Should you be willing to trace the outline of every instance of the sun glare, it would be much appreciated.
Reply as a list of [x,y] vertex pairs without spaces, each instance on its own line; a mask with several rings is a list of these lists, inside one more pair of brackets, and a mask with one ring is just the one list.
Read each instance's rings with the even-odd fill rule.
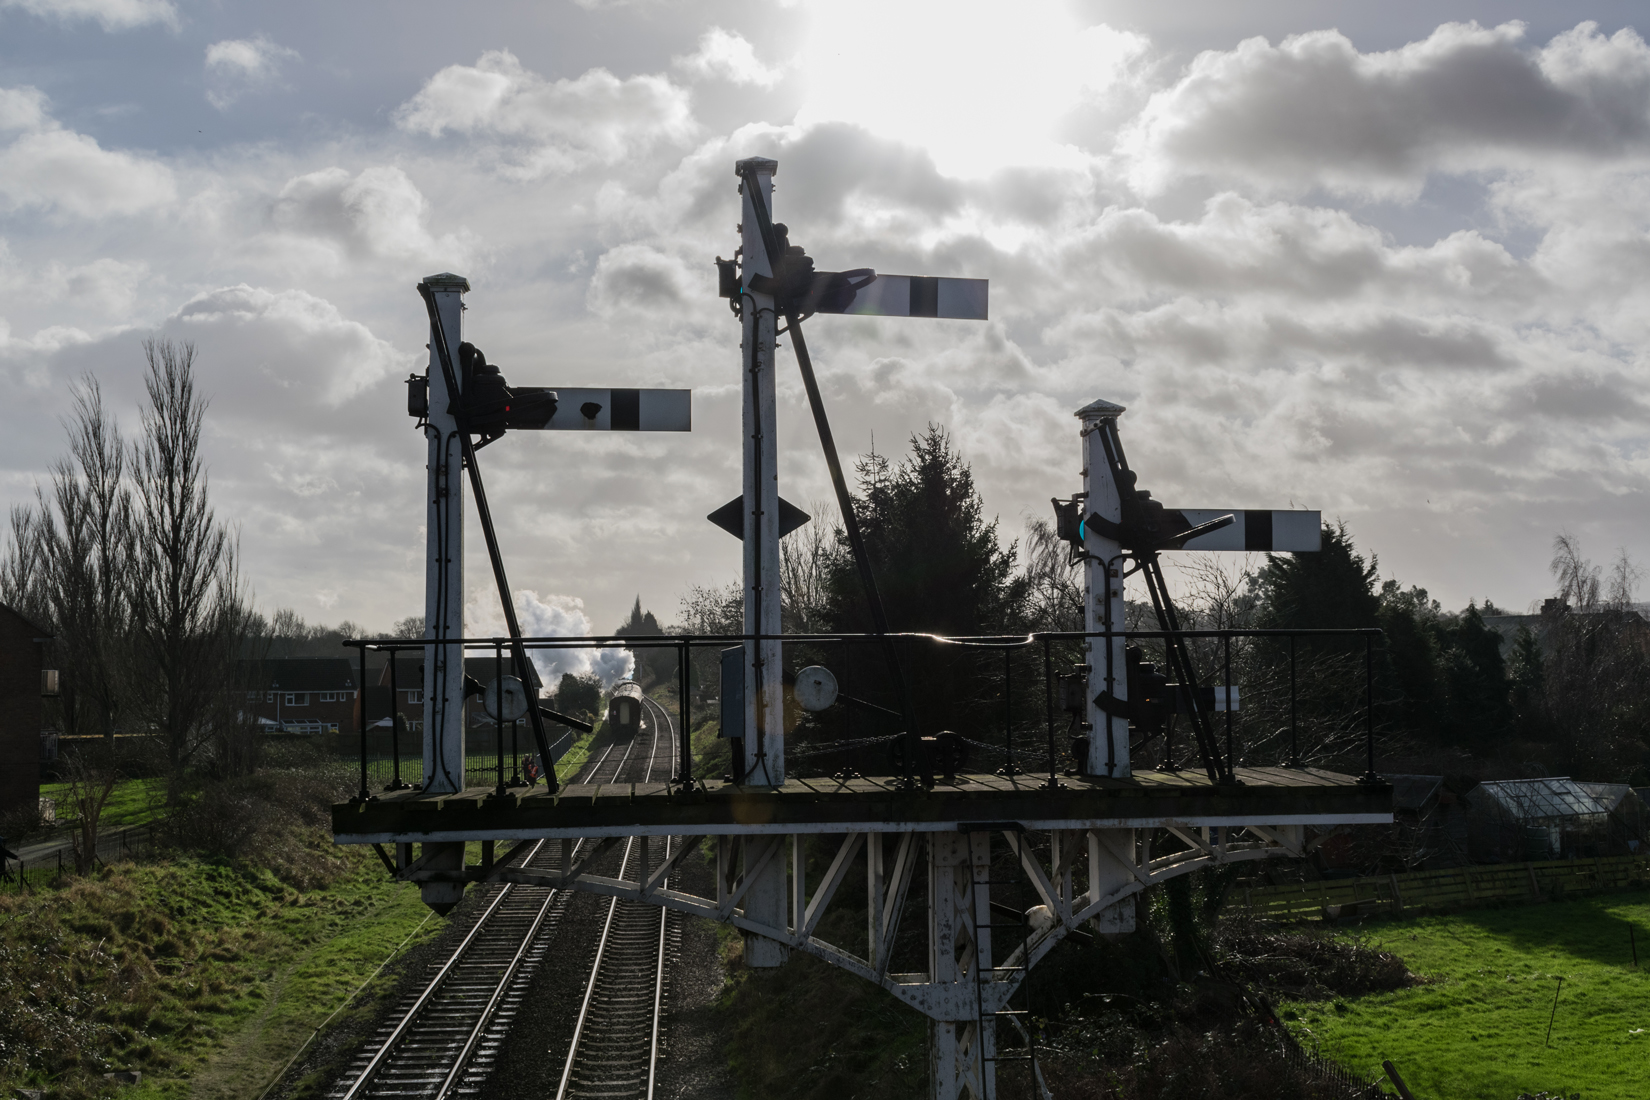
[[813,5],[803,63],[809,90],[798,123],[845,121],[927,149],[947,174],[976,177],[1010,166],[1068,163],[1078,155],[1053,139],[1057,123],[1086,96],[1104,92],[1145,42],[1103,25],[1084,28],[1063,0],[1022,0],[1014,4],[977,0],[831,0]]

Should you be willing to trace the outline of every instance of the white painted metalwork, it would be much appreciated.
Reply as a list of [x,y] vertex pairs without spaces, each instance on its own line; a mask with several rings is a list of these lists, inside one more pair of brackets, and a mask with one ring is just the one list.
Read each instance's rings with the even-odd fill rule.
[[[731,924],[747,934],[747,942],[806,952],[880,986],[929,1018],[931,1075],[935,1100],[988,1100],[995,1096],[996,1020],[1032,968],[1067,936],[1083,927],[1105,934],[1135,929],[1134,897],[1148,887],[1205,867],[1273,857],[1301,858],[1309,849],[1303,824],[1200,826],[1171,820],[1156,829],[1076,828],[1001,831],[994,843],[1005,844],[1038,902],[1024,937],[992,937],[992,830],[889,834],[858,829],[818,837],[836,850],[820,882],[807,882],[806,836],[750,833],[717,836],[715,897],[694,895],[665,885],[685,855],[699,850],[702,836],[685,836],[660,865],[610,879],[587,871],[608,843],[562,873],[502,867],[493,879],[576,890],[656,905]],[[818,936],[819,925],[861,852],[865,853],[867,926],[863,948],[831,943]],[[891,950],[919,861],[927,863],[926,969],[920,972],[893,972]],[[784,902],[777,914],[761,912],[753,903],[752,889],[773,878],[782,885]]]
[[[432,640],[424,648],[424,790],[434,793],[457,793],[464,788],[465,743],[462,646],[451,640],[463,638],[464,578],[464,479],[461,442],[451,407],[458,395],[449,393],[436,349],[437,334],[432,324],[430,335],[428,424],[425,637]],[[462,295],[471,289],[465,277],[446,273],[427,277],[446,336],[451,363],[459,363],[463,326]]]
[[[1107,714],[1096,701],[1106,693],[1121,703],[1127,703],[1128,687],[1125,667],[1123,551],[1118,542],[1099,533],[1093,524],[1084,524],[1085,632],[1099,632],[1111,628],[1120,632],[1113,638],[1092,637],[1087,648],[1088,689],[1086,693],[1086,716],[1089,726],[1087,774],[1123,779],[1132,775],[1127,714]],[[1082,423],[1084,498],[1081,515],[1094,514],[1118,524],[1122,519],[1121,499],[1105,454],[1102,431],[1125,411],[1125,407],[1099,399],[1075,413]]]
[[[736,743],[742,752],[744,782],[755,785],[779,785],[785,783],[781,623],[775,353],[777,319],[772,296],[747,290],[742,301],[743,574],[745,581],[744,632],[771,636],[773,640],[745,641],[743,738]],[[775,161],[754,157],[739,166],[750,169],[741,181],[743,270],[747,284],[754,275],[772,275],[772,266],[762,239],[750,189],[755,185],[771,212]],[[779,841],[754,855],[740,846],[741,870],[749,896],[745,907],[765,924],[782,924],[786,897],[782,866],[775,865],[764,875]],[[782,941],[747,936],[747,959],[753,967],[782,965],[789,953]]]

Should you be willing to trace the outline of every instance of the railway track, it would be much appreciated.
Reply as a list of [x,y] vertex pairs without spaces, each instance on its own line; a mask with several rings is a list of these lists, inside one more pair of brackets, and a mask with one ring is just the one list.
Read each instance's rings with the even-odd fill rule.
[[[499,1058],[527,991],[553,940],[571,895],[564,891],[517,884],[484,886],[483,899],[468,932],[422,988],[401,1002],[329,1094],[332,1100],[364,1100],[393,1097],[433,1100],[480,1095]],[[582,1050],[588,1054],[609,1041],[608,1028],[632,1026],[631,1013],[611,1011],[624,999],[605,992],[621,981],[615,976],[634,965],[630,929],[636,917],[610,910],[595,952],[595,962],[579,1020],[584,1042],[576,1035],[567,1064]],[[640,736],[625,745],[610,745],[600,758],[580,771],[580,782],[647,781],[662,757],[668,768],[675,752],[669,717],[658,704],[646,698],[651,735],[641,753]],[[644,1041],[645,1091],[604,1091],[603,1075],[610,1066],[628,1083],[635,1075],[614,1059],[581,1059],[573,1092],[566,1071],[557,1096],[649,1096],[659,1040],[666,954],[660,937],[650,980],[657,990]],[[522,866],[550,868],[554,852],[540,840],[516,860]],[[595,996],[589,991],[598,973],[607,975]],[[627,860],[639,841],[633,837],[624,847]],[[647,907],[656,930],[668,927]]]
[[[656,1084],[669,965],[679,938],[678,919],[667,909],[611,898],[584,988],[582,1001],[556,1093],[556,1100],[652,1100]],[[662,763],[674,772],[676,741],[672,720],[662,707],[644,694],[642,703],[653,734],[654,757],[648,761],[647,779],[655,775],[661,739],[668,748]],[[669,857],[672,838],[632,837],[627,842],[619,862],[618,877],[623,878],[632,861],[641,857],[640,844],[650,844],[649,866]]]

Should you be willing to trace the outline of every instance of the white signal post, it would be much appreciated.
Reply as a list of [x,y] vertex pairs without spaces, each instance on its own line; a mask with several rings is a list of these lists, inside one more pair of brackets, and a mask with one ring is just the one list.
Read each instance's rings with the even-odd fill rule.
[[[785,782],[782,669],[780,572],[775,373],[776,315],[773,296],[745,290],[742,309],[743,573],[745,580],[744,633],[772,636],[773,641],[745,642],[743,769],[744,783],[775,787]],[[748,183],[741,183],[743,282],[747,286],[754,275],[772,276],[772,266],[763,242]],[[746,179],[755,179],[768,210],[772,212],[772,182],[778,163],[762,157],[739,162],[755,170]]]
[[[771,289],[776,257],[768,255],[759,209],[773,222],[772,190],[777,161],[753,157],[735,163],[741,182],[741,266],[738,289],[741,321],[743,493],[740,503],[743,556],[745,633],[761,637],[744,642],[743,712],[738,730],[738,778],[745,785],[779,787],[785,783],[783,654],[781,640],[780,540],[784,526],[778,487],[775,364],[778,317],[774,296],[751,288],[758,276]],[[786,311],[799,315],[826,313],[919,318],[987,319],[990,289],[986,280],[915,276],[879,276],[865,268],[846,272],[813,272],[809,286],[787,300]],[[783,857],[774,859],[772,847],[746,844],[739,848],[751,881],[742,906],[747,917],[783,927],[788,905]],[[752,967],[778,966],[788,957],[789,946],[773,938],[747,933],[745,960]],[[802,366],[824,448],[836,480],[835,451],[809,368]],[[725,527],[717,511],[708,518]]]
[[[742,306],[742,384],[744,633],[771,636],[773,640],[745,641],[743,738],[741,740],[744,783],[779,787],[785,780],[781,622],[775,352],[777,322],[773,296],[746,290]],[[756,846],[743,845],[742,858],[756,875],[744,902],[746,912],[761,914],[757,919],[784,926],[788,902],[784,860],[769,858],[761,869],[748,865],[763,854]],[[743,281],[772,272],[747,183],[741,183]],[[789,957],[788,946],[759,935],[746,936],[746,962],[753,967],[778,967]],[[744,162],[755,169],[746,179],[756,181],[771,212],[772,180],[778,163],[761,157]]]
[[[452,408],[458,395],[449,393],[436,342],[439,337],[432,324],[424,415],[428,440],[427,489],[425,650],[424,657],[424,792],[449,795],[464,790],[465,735],[463,647],[465,478],[462,443]],[[508,431],[691,431],[691,390],[661,389],[518,386],[512,392],[519,397],[556,393],[555,408],[541,422],[517,418]],[[456,384],[462,387],[463,295],[471,289],[465,277],[444,272],[427,278],[447,341]]]
[[[464,789],[465,744],[462,645],[456,641],[464,636],[464,481],[462,445],[450,407],[456,395],[450,395],[435,347],[438,337],[432,326],[429,339],[428,462],[425,637],[432,641],[424,647],[424,724],[423,783],[426,793],[456,793]],[[450,362],[459,363],[463,316],[462,295],[471,289],[466,278],[448,273],[427,277],[448,341]]]
[[[1105,691],[1122,703],[1128,698],[1123,630],[1125,626],[1124,563],[1119,542],[1101,536],[1091,525],[1085,525],[1085,632],[1098,632],[1110,627],[1119,633],[1114,638],[1091,637],[1087,648],[1088,690],[1085,694],[1089,726],[1087,774],[1117,778],[1131,777],[1127,715],[1109,715],[1095,702]],[[1083,516],[1093,513],[1119,524],[1122,520],[1121,500],[1102,445],[1102,426],[1117,419],[1126,408],[1100,399],[1076,412],[1082,423],[1084,494]]]
[[[1101,535],[1094,524],[1084,523],[1083,535],[1085,582],[1085,632],[1116,631],[1115,637],[1091,637],[1086,650],[1088,746],[1085,774],[1113,778],[1131,777],[1125,628],[1124,551],[1118,540]],[[1174,509],[1179,528],[1185,532],[1219,519],[1227,522],[1215,530],[1165,546],[1169,550],[1265,552],[1317,552],[1321,545],[1321,512],[1307,510]],[[1126,407],[1098,399],[1075,413],[1082,424],[1084,498],[1079,513],[1122,525],[1122,499],[1105,450],[1105,433],[1116,435],[1116,423]],[[1216,710],[1236,709],[1237,693],[1234,685],[1215,685]],[[1116,701],[1110,714],[1099,704],[1107,696]]]

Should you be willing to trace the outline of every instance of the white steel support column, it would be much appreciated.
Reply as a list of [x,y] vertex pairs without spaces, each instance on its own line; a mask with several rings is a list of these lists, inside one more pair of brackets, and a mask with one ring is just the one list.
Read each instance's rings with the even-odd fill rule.
[[[1090,726],[1087,774],[1120,778],[1131,776],[1127,716],[1106,714],[1094,700],[1104,693],[1123,703],[1128,695],[1124,655],[1125,602],[1121,548],[1116,541],[1102,537],[1087,524],[1084,533],[1085,564],[1085,631],[1103,631],[1109,625],[1120,633],[1114,639],[1090,638],[1086,659],[1088,667],[1087,716]],[[1082,423],[1084,498],[1082,516],[1093,513],[1117,523],[1122,519],[1120,496],[1103,448],[1103,430],[1112,426],[1125,407],[1098,400],[1075,413]]]
[[929,981],[942,988],[929,1004],[931,1100],[995,1100],[995,1030],[993,1018],[981,1015],[979,985],[990,980],[992,963],[989,900],[990,854],[989,833],[933,833],[928,836],[929,960]]
[[[464,578],[464,479],[461,444],[449,406],[452,400],[436,350],[437,337],[432,325],[428,376],[427,555],[425,636],[436,641],[424,648],[424,790],[439,793],[456,793],[464,788],[465,734],[463,718],[463,664],[462,645],[442,644],[442,640],[463,638]],[[461,374],[459,347],[462,340],[462,294],[470,290],[466,278],[440,273],[424,280],[432,290],[445,332],[455,377]]]
[[[743,499],[744,503],[743,566],[746,634],[780,634],[780,571],[775,382],[775,351],[777,320],[772,296],[745,290],[743,297],[742,374]],[[757,785],[779,785],[784,783],[782,653],[780,641],[745,642],[744,782]],[[748,183],[741,183],[743,280],[747,285],[754,275],[772,275]],[[738,164],[755,170],[746,179],[755,179],[771,217],[772,181],[778,162],[753,157]]]
[[[775,352],[777,320],[772,296],[746,290],[742,304],[742,382],[744,630],[749,634],[773,635],[777,640],[745,643],[743,753],[744,783],[776,787],[785,781],[782,662],[780,600]],[[750,185],[753,179],[772,218],[772,179],[778,164],[762,157],[739,162],[739,169],[752,169],[741,184],[742,280],[747,285],[754,275],[772,275],[772,266],[762,239]],[[785,928],[789,903],[785,860],[771,858],[751,882],[742,907],[749,918],[773,927]],[[752,933],[745,938],[745,961],[752,967],[782,966],[790,954],[784,944]]]
[[[1136,843],[1134,829],[1091,830],[1087,831],[1087,851],[1089,863],[1089,886],[1082,907],[1096,904],[1129,884],[1134,875],[1118,853],[1133,859]],[[1091,920],[1091,927],[1103,934],[1118,934],[1136,931],[1136,906],[1132,896],[1105,908]]]

